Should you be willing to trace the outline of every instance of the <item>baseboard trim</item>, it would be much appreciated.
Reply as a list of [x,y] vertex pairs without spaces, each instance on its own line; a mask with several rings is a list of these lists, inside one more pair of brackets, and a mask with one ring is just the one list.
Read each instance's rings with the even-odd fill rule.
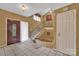
[[2,45],[1,44],[0,48],[7,46],[6,44]]
[[57,50],[58,49],[54,49],[54,51],[56,51],[68,56],[73,56],[68,54],[67,54]]

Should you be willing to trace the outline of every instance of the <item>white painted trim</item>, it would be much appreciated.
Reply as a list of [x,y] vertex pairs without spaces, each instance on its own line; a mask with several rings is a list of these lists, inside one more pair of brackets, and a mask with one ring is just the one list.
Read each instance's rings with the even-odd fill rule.
[[6,18],[6,22],[5,27],[6,27],[5,29],[6,35],[5,33],[6,39],[6,47],[7,45],[7,19],[9,18]]

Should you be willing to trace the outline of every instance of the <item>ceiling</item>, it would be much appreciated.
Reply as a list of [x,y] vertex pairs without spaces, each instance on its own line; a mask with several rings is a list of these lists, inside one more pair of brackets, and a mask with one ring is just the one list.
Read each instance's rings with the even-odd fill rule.
[[[25,16],[27,17],[32,15],[36,13],[39,13],[43,15],[43,14],[47,13],[50,9],[54,10],[58,8],[60,8],[69,4],[70,3],[0,3],[0,9],[6,10],[20,15]],[[23,12],[20,7],[21,5],[25,5],[29,8]]]

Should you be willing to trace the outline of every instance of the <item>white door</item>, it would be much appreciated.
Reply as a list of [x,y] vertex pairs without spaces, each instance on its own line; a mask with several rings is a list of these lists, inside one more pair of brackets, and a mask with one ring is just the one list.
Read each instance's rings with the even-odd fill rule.
[[57,14],[56,25],[57,23],[56,28],[57,28],[56,33],[56,49],[64,53],[71,55],[75,55],[76,53],[76,10],[74,9],[69,11],[68,11]]
[[21,42],[27,41],[29,39],[28,34],[29,36],[28,31],[28,22],[21,21],[20,24],[20,38]]

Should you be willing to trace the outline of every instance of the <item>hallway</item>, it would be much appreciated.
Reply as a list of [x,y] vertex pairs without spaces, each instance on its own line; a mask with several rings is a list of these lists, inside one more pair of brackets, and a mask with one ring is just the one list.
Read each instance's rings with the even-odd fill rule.
[[44,47],[40,46],[42,47],[35,48],[33,44],[35,44],[30,41],[26,41],[28,42],[14,44],[7,46],[3,48],[0,48],[0,56],[68,56],[66,55],[65,55],[62,53],[55,51],[55,49],[48,48]]

